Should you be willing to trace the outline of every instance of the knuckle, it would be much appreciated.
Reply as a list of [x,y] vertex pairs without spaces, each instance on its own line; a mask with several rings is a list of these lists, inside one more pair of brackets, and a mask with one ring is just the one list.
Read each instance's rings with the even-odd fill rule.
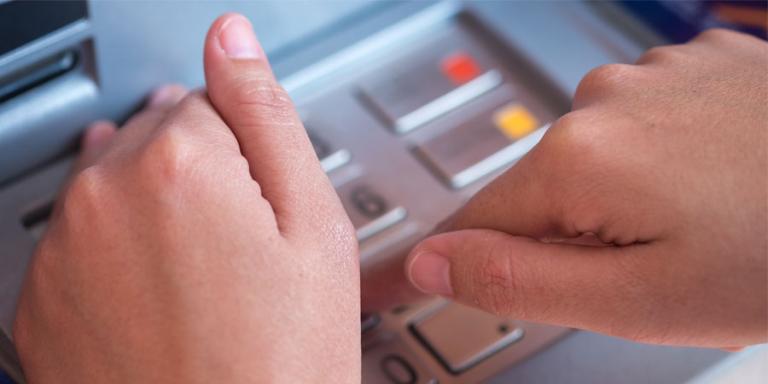
[[106,194],[103,193],[104,185],[104,176],[99,166],[95,165],[87,168],[79,172],[73,179],[68,189],[62,199],[62,211],[65,217],[71,218],[78,214],[93,210],[92,208],[96,208],[96,212]]
[[545,136],[546,144],[546,153],[542,154],[547,171],[538,177],[540,183],[551,187],[549,192],[557,201],[557,220],[561,225],[560,232],[575,235],[596,230],[603,221],[604,212],[601,208],[604,199],[600,197],[605,191],[607,175],[612,171],[604,165],[606,161],[615,158],[612,154],[613,149],[607,144],[605,132],[600,132],[602,126],[596,113],[584,109],[568,113],[559,119]]
[[719,42],[730,39],[740,35],[737,33],[726,29],[720,28],[713,28],[704,31],[697,35],[692,41],[711,42]]
[[607,91],[613,90],[622,86],[630,79],[635,70],[634,66],[625,64],[607,64],[598,67],[592,70],[585,75],[577,87],[574,99],[575,101],[586,97],[593,97]]
[[740,50],[754,50],[754,52],[767,52],[765,41],[755,36],[732,30],[720,28],[714,28],[702,32],[691,40],[691,43],[699,43],[703,45],[714,45],[718,46],[722,49],[732,52],[737,52]]
[[206,95],[201,91],[195,91],[197,92],[192,92],[183,97],[174,108],[174,113],[170,116],[175,117],[186,114],[192,111],[198,111],[204,107],[208,107],[209,103]]
[[72,182],[68,194],[79,197],[79,196],[90,197],[98,194],[98,187],[101,182],[102,176],[97,166],[90,166],[77,173]]
[[564,115],[555,122],[552,127],[545,136],[547,146],[552,153],[551,157],[556,161],[566,162],[562,166],[567,166],[572,163],[574,158],[586,159],[600,147],[600,135],[592,131],[599,129],[599,123],[593,118],[593,114],[583,110],[577,110]]
[[684,55],[680,46],[672,45],[670,46],[659,46],[651,48],[642,54],[637,61],[637,65],[656,63],[666,63],[678,60]]
[[572,134],[573,130],[578,130],[582,126],[582,122],[581,122],[584,118],[585,113],[581,111],[573,111],[567,113],[559,118],[553,125],[553,129],[549,129],[557,138],[564,139],[565,137],[561,136],[557,136],[557,134]]
[[173,129],[165,129],[149,142],[145,146],[139,155],[138,164],[139,171],[145,180],[152,183],[158,183],[165,186],[172,186],[184,183],[194,168],[194,163],[196,159],[196,149],[190,139],[183,134],[183,130]]

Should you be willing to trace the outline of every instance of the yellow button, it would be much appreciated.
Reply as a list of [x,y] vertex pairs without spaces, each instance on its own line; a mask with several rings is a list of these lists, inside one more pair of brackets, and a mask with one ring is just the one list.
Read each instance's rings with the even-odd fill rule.
[[506,136],[513,140],[520,139],[528,134],[538,127],[538,121],[526,108],[518,104],[510,104],[496,111],[493,116],[494,122],[498,129],[502,131]]

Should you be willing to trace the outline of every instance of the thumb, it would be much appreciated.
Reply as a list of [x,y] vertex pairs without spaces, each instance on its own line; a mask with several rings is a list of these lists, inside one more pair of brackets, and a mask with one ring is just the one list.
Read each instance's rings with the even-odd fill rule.
[[318,204],[318,201],[334,201],[338,200],[315,154],[306,132],[289,96],[276,80],[264,52],[257,39],[248,20],[242,15],[231,13],[219,17],[212,25],[206,39],[204,52],[205,72],[208,95],[213,105],[235,135],[243,155],[248,162],[252,177],[259,185],[263,195],[271,204],[281,228],[290,230],[293,225],[313,231],[319,223],[308,221],[307,217],[322,218],[324,214],[331,214],[323,209],[331,209],[337,212],[341,208],[331,204]]
[[441,295],[495,314],[523,320],[608,331],[611,325],[602,321],[616,318],[616,311],[629,314],[632,290],[622,288],[629,286],[627,274],[623,272],[621,249],[611,247],[596,247],[562,244],[550,244],[491,230],[462,230],[436,235],[425,239],[412,250],[406,262],[406,274],[413,285],[424,292]]

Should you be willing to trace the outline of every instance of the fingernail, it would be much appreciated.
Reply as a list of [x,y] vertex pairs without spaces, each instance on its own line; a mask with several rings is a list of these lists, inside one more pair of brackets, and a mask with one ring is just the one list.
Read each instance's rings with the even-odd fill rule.
[[165,85],[155,90],[150,97],[148,101],[148,107],[154,107],[166,104],[174,104],[180,100],[186,92],[186,90],[183,86],[177,85]]
[[234,15],[224,22],[220,29],[218,34],[219,44],[229,58],[238,59],[255,59],[259,57],[260,53],[260,47],[249,21],[244,17],[240,15]]
[[436,294],[444,296],[452,296],[453,292],[450,281],[450,264],[447,258],[433,252],[424,252],[416,255],[411,262],[409,270],[409,278],[414,286],[425,293]]

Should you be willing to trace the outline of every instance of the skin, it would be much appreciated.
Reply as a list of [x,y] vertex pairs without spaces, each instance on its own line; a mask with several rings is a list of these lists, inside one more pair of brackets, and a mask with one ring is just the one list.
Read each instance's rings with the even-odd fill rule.
[[130,120],[116,135],[113,123],[96,123],[88,132],[78,170],[60,200],[48,230],[34,256],[18,308],[13,336],[29,383],[69,382],[78,383],[223,383],[318,382],[360,383],[359,264],[354,230],[321,167],[288,96],[277,83],[245,17],[229,13],[213,23],[205,43],[205,65],[208,93],[188,94],[180,87],[164,88],[154,95],[146,109]]
[[647,343],[726,348],[766,342],[768,338],[768,218],[768,191],[766,150],[768,141],[768,43],[736,32],[716,30],[703,33],[688,44],[655,48],[644,54],[635,65],[611,64],[593,70],[580,82],[571,111],[556,122],[537,146],[514,166],[482,190],[431,236],[416,246],[408,257],[364,274],[364,309],[380,309],[393,305],[383,278],[367,280],[367,273],[384,273],[390,287],[398,280],[397,301],[413,300],[417,291],[436,294],[503,316],[585,329]]

